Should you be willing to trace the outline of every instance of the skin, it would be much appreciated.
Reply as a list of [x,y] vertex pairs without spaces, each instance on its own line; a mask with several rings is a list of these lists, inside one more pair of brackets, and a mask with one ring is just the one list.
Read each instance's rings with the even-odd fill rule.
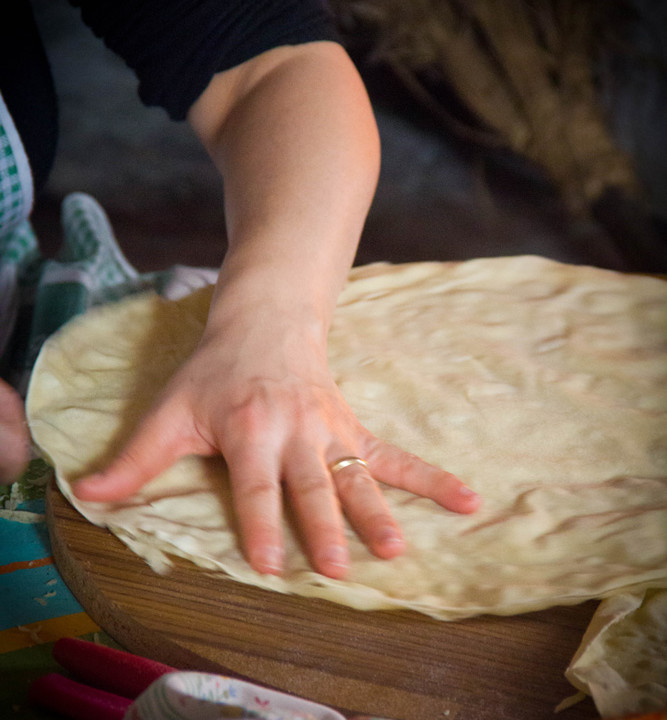
[[29,459],[29,439],[22,400],[17,392],[8,384],[0,379],[0,483],[9,483],[16,479],[24,469]]
[[[334,384],[327,366],[326,340],[337,298],[346,280],[377,182],[380,158],[377,128],[364,86],[346,52],[336,43],[322,42],[274,49],[215,77],[189,113],[188,120],[224,177],[229,246],[222,265],[204,335],[196,351],[171,380],[122,452],[107,468],[78,482],[74,493],[84,501],[123,500],[186,454],[223,455],[228,465],[244,550],[249,563],[261,573],[279,574],[283,569],[282,498],[285,493],[295,512],[313,568],[329,577],[344,578],[349,564],[343,514],[375,555],[389,559],[404,552],[405,540],[390,513],[378,483],[400,487],[461,513],[475,512],[481,500],[456,477],[379,440],[362,427]],[[363,457],[369,469],[355,464],[331,475],[327,466],[345,455]]]

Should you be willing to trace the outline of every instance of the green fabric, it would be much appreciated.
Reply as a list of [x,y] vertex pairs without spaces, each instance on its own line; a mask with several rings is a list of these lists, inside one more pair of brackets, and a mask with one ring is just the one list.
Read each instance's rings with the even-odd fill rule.
[[38,242],[30,225],[27,221],[0,239],[0,265],[16,265],[17,274],[18,310],[14,312],[15,317],[0,320],[14,323],[13,336],[3,362],[3,374],[21,393],[25,393],[30,372],[41,347],[46,338],[74,316],[84,312],[90,307],[118,299],[128,294],[153,287],[160,279],[160,274],[140,274],[130,264],[121,252],[105,212],[95,199],[84,193],[73,193],[66,197],[62,205],[63,244],[54,259],[44,259],[39,253]]
[[0,229],[9,228],[21,222],[27,215],[25,190],[22,186],[15,154],[7,130],[4,125],[0,122]]

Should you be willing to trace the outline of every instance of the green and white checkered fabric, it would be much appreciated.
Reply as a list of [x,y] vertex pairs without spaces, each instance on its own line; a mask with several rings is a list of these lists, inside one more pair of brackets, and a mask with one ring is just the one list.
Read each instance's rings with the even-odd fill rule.
[[20,225],[0,238],[0,358],[6,361],[1,363],[3,367],[10,362],[4,356],[15,328],[22,303],[25,288],[35,285],[38,278],[41,259],[35,235],[29,221],[23,221]]
[[75,281],[85,286],[87,294],[85,308],[117,299],[131,292],[151,286],[151,275],[141,276],[124,256],[118,244],[106,214],[97,201],[86,193],[72,193],[66,197],[62,204],[61,219],[64,235],[64,240],[56,259],[46,263],[42,275],[41,285]]
[[20,278],[38,256],[37,244],[27,219],[32,207],[33,197],[32,173],[22,142],[1,94],[0,95],[0,370],[7,366],[6,353],[20,310]]
[[[128,294],[153,287],[154,280],[153,274],[139,274],[124,257],[117,243],[106,214],[95,199],[85,193],[73,193],[63,200],[61,218],[64,233],[63,242],[56,259],[41,259],[26,267],[20,279],[21,300],[13,350],[11,381],[21,392],[25,391],[31,369],[44,341],[68,320],[93,306],[116,300]],[[6,248],[9,256],[13,254],[10,248]]]
[[4,127],[0,125],[0,227],[12,227],[25,218],[24,197],[22,190],[15,159],[9,139]]
[[23,273],[40,258],[40,254],[37,241],[32,227],[29,221],[25,220],[6,234],[0,236],[0,258],[3,263],[10,263],[16,265]]
[[130,293],[152,288],[165,295],[176,297],[215,280],[216,271],[178,266],[162,272],[139,274],[121,252],[106,214],[97,201],[86,193],[72,193],[63,200],[61,216],[64,240],[56,259],[46,259],[41,256],[36,238],[28,218],[33,202],[32,177],[28,160],[16,129],[0,94],[0,374],[21,392],[25,392],[30,373],[44,340],[71,318],[94,306],[117,300]]
[[[105,211],[93,197],[84,193],[71,193],[62,202],[61,221],[63,229],[63,244],[54,259],[44,259],[39,254],[37,240],[28,221],[0,241],[0,283],[4,272],[9,279],[13,278],[17,293],[13,315],[15,326],[10,345],[10,360],[5,359],[3,375],[21,392],[25,392],[30,373],[43,342],[68,320],[94,306],[114,301],[134,292],[151,289],[171,298],[179,297],[216,280],[217,270],[177,266],[155,273],[139,273],[127,260],[120,249]],[[6,329],[10,315],[3,316],[0,308],[0,321]],[[0,287],[0,305],[3,293]]]
[[8,233],[27,219],[31,211],[33,199],[33,189],[32,176],[28,159],[18,133],[3,99],[0,94],[0,237]]

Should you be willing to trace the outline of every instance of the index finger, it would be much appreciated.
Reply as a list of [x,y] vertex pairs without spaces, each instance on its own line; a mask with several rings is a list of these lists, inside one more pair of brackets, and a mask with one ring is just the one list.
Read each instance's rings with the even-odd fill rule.
[[331,476],[324,460],[315,453],[306,449],[301,450],[293,448],[284,467],[284,477],[290,500],[295,512],[312,565],[319,572],[331,578],[341,578],[346,575],[349,564],[349,556],[346,539],[342,512]]

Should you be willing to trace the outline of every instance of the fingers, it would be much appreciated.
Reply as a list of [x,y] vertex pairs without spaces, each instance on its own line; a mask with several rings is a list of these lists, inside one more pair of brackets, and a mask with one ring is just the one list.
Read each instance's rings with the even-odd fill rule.
[[149,414],[118,456],[103,470],[83,478],[76,483],[73,489],[75,496],[81,500],[98,502],[123,500],[130,496],[185,455],[202,449],[194,447],[194,443],[187,440],[192,435],[184,432],[177,413],[170,413],[167,408],[161,408]]
[[[349,420],[349,412],[338,413],[345,421],[331,422],[332,412],[327,413],[327,422],[292,425],[264,401],[248,421],[236,412],[233,421],[211,422],[204,427],[208,441],[197,430],[191,407],[179,393],[169,394],[146,418],[120,454],[104,470],[79,480],[74,489],[75,496],[86,501],[120,501],[130,496],[185,455],[222,452],[227,461],[239,534],[248,563],[258,572],[276,575],[283,573],[284,547],[282,533],[283,487],[289,497],[300,535],[314,570],[332,578],[344,578],[350,562],[343,515],[373,554],[382,559],[394,558],[406,550],[402,533],[392,516],[378,481],[432,499],[447,509],[462,513],[475,512],[481,499],[454,476],[377,439]],[[331,471],[326,463],[361,450],[369,465],[354,464]],[[356,449],[331,457],[332,439],[342,436],[348,438],[343,447]]]
[[245,457],[237,456],[228,460],[235,512],[246,557],[251,566],[260,573],[278,575],[283,571],[284,555],[282,532],[282,503],[278,469],[275,462],[249,452]]
[[431,499],[446,508],[458,513],[468,514],[476,511],[481,506],[481,497],[454,475],[430,464],[411,454],[407,453],[396,447],[377,440],[367,457],[371,461],[374,477],[383,483],[406,490],[414,494]]
[[293,509],[304,546],[314,569],[328,577],[344,578],[349,566],[349,554],[345,537],[343,512],[362,540],[376,556],[387,560],[404,553],[405,544],[401,531],[393,518],[380,488],[367,469],[359,465],[351,465],[332,474],[326,464],[313,453],[310,447],[301,451],[293,449],[284,453],[285,459],[282,470],[256,457],[230,458],[229,464],[237,519],[247,559],[255,570],[263,573],[280,574],[283,568],[282,524],[281,477]]
[[311,452],[293,450],[285,454],[284,481],[311,563],[316,570],[332,578],[341,578],[345,576],[349,565],[349,557],[340,506],[330,475],[323,461]]
[[404,553],[405,543],[400,529],[392,516],[381,489],[365,466],[358,464],[352,464],[332,473],[332,479],[335,484],[341,504],[350,523],[362,540],[375,555],[384,559],[389,559]]
[[252,459],[229,458],[236,511],[247,557],[251,565],[260,572],[280,574],[283,566],[281,480],[287,492],[305,548],[314,569],[328,577],[344,578],[349,565],[349,554],[345,538],[343,513],[361,539],[376,556],[385,559],[397,557],[405,551],[406,544],[401,531],[393,517],[377,480],[433,500],[454,512],[471,513],[479,507],[481,499],[457,477],[395,447],[373,439],[368,456],[370,467],[355,463],[332,472],[310,443],[295,443],[266,453],[272,457],[283,456],[282,467]]

